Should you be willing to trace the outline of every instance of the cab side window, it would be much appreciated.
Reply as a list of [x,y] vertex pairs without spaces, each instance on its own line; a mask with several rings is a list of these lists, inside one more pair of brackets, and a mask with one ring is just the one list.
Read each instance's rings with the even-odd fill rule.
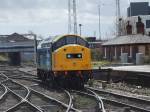
[[88,45],[88,41],[87,43],[84,39],[80,38],[77,38],[77,44],[87,47],[89,47]]
[[64,38],[59,39],[57,42],[56,41],[53,45],[53,50],[55,50],[62,46],[64,46],[66,43],[66,39]]

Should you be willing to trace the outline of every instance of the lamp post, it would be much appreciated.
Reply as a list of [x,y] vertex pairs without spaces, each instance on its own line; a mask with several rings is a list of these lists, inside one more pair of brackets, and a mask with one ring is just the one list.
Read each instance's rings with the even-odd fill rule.
[[81,26],[82,28],[82,24],[79,24],[80,32],[80,37],[82,32]]
[[99,40],[101,40],[101,1],[99,5],[98,4],[98,8],[99,20]]

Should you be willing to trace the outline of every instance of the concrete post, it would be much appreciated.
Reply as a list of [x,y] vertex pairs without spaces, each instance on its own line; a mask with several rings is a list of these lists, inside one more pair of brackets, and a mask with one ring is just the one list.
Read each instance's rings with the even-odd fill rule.
[[37,38],[36,34],[33,34],[34,38],[34,63],[36,66],[37,62]]
[[123,48],[121,46],[121,56],[123,52]]
[[132,46],[130,46],[130,57],[132,57]]
[[117,50],[115,46],[115,53],[114,58],[116,61],[117,57]]
[[121,63],[128,63],[128,53],[122,53],[121,56]]
[[107,48],[105,46],[104,51],[105,49],[104,58],[108,57],[107,56]]
[[136,53],[136,65],[140,65],[144,64],[144,57],[143,53]]

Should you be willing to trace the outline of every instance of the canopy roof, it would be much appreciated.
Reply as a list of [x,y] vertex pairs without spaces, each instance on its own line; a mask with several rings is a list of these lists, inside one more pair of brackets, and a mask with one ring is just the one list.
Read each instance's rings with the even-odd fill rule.
[[142,35],[143,34],[138,34],[136,35],[132,35],[120,36],[107,41],[108,42],[106,42],[102,44],[103,46],[118,45],[123,45],[138,44],[146,44],[150,43],[150,36]]

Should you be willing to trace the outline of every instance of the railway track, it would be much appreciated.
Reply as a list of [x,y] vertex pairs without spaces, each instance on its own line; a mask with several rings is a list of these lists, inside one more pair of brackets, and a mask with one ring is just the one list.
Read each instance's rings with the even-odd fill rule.
[[[1,86],[3,90],[2,89],[2,93],[0,90],[1,95],[5,94],[4,96],[6,96],[6,91],[7,88],[10,93],[7,92],[8,96],[9,95],[13,98],[11,99],[18,99],[15,101],[17,102],[12,105],[14,110],[20,110],[25,107],[29,107],[29,112],[37,111],[43,111],[43,110],[47,112],[48,110],[52,109],[52,111],[60,111],[62,110],[67,112],[71,111],[75,111],[79,112],[80,111],[93,112],[97,111],[98,112],[118,112],[122,111],[141,112],[150,112],[150,101],[144,100],[143,99],[120,95],[119,94],[113,93],[103,90],[99,90],[91,88],[86,88],[86,90],[82,91],[71,91],[57,90],[51,89],[43,84],[34,76],[20,72],[16,70],[14,73],[10,73],[11,71],[4,72],[4,73],[8,73],[9,72],[8,78],[6,78],[3,74],[1,79],[1,76],[0,78]],[[29,102],[23,102],[19,104],[17,103],[19,102],[23,100],[23,99],[16,97],[18,96],[16,95],[22,96],[18,94],[17,95],[11,94],[11,88],[5,87],[6,85],[3,80],[6,80],[10,78],[13,79],[15,83],[20,83],[27,87],[30,91],[30,93],[26,100]],[[14,104],[18,104],[17,106],[13,106]]]
[[9,79],[2,82],[2,84],[10,90],[14,92],[14,93],[23,98],[26,98],[29,92],[29,89],[26,87],[18,83],[13,81],[14,80]]
[[75,108],[79,108],[81,111],[86,112],[106,112],[104,108],[104,105],[102,99],[100,98],[99,97],[94,91],[87,89],[85,90],[79,91],[73,90],[72,89],[71,94],[73,98],[73,105]]
[[150,101],[148,100],[146,100],[138,98],[127,96],[115,93],[110,92],[103,90],[93,88],[89,87],[91,88],[87,87],[90,89],[94,91],[100,96],[101,96],[104,102],[105,106],[105,108],[112,108],[112,110],[116,109],[118,107],[123,108],[121,109],[135,112],[150,112]]
[[24,72],[17,69],[9,68],[11,69],[4,69],[3,71],[7,77],[12,78],[21,78],[19,77],[23,78],[24,77],[25,78],[36,79],[38,78],[34,75],[27,73]]
[[[37,91],[39,91],[39,92],[52,97],[55,98],[60,101],[66,103],[64,104],[68,104],[69,102],[70,107],[72,106],[74,107],[73,110],[79,112],[77,111],[93,112],[97,112],[95,111],[99,112],[99,111],[98,110],[102,110],[104,111],[100,111],[100,112],[105,112],[103,105],[103,103],[101,106],[102,101],[100,101],[100,100],[97,96],[92,90],[92,93],[89,89],[88,91],[90,91],[90,93],[86,91],[86,93],[84,93],[81,91],[74,91],[76,90],[70,91],[66,91],[65,89],[65,93],[63,89],[58,90],[56,89],[51,89],[47,86],[43,84],[39,84],[41,83],[38,84],[30,85],[31,88]],[[28,78],[24,79],[18,78],[20,79],[14,79],[22,82],[21,80],[25,80],[32,81],[29,79],[30,80],[26,79]],[[87,99],[85,103],[86,104],[82,104],[82,100],[83,102],[86,98]],[[70,100],[68,100],[67,95],[67,93],[70,98]],[[101,109],[102,106],[103,108],[103,109]],[[24,86],[26,83],[25,81],[25,83]],[[77,109],[74,108],[79,108]],[[100,107],[99,106],[100,104]]]
[[[14,80],[19,81],[19,82],[25,84],[23,85],[28,85],[27,82],[31,85],[29,86],[32,90],[37,92],[38,90],[38,94],[43,94],[47,97],[50,97],[56,99],[56,101],[62,103],[63,101],[63,105],[67,107],[68,106],[67,112],[68,110],[68,112],[72,111],[70,112],[74,111],[79,112],[81,111],[72,107],[72,98],[69,91],[61,89],[60,87],[58,91],[58,89],[54,89],[48,88],[50,87],[44,84],[38,80],[34,79],[32,80],[29,78],[25,78],[25,79],[20,77],[19,79],[15,78]],[[35,84],[32,82],[36,82],[36,84]],[[47,107],[46,105],[42,107]],[[60,108],[61,110],[63,109],[61,108]],[[33,85],[31,84],[33,83]],[[61,112],[60,110],[59,112]],[[56,106],[55,107],[56,109]]]
[[[80,99],[83,95],[83,93],[78,94],[78,95],[72,91],[66,91],[65,89],[65,93],[63,89],[57,90],[56,88],[55,90],[51,89],[47,86],[46,87],[43,83],[42,85],[39,80],[35,79],[33,79],[33,80],[29,77],[24,78],[24,76],[22,77],[16,77],[16,76],[14,77],[12,76],[13,79],[18,82],[18,81],[24,85],[26,85],[33,89],[34,90],[38,91],[39,93],[40,95],[40,93],[44,94],[48,96],[52,96],[50,97],[55,98],[59,101],[63,102],[68,105],[68,106],[73,109],[71,109],[69,110],[78,111],[93,112],[97,111],[102,108],[100,106],[99,108],[99,103],[101,106],[102,101],[100,102],[98,101],[100,100],[98,100],[96,95],[92,93],[85,93],[83,98],[81,99]],[[86,100],[87,98],[88,104],[87,102],[81,105],[79,105],[82,101]],[[42,107],[48,107],[48,105],[47,104],[43,104],[46,105]],[[39,102],[37,101],[33,101],[33,103],[35,106],[34,102]],[[68,100],[67,96],[71,97]],[[104,110],[104,108],[102,112],[106,112]],[[36,96],[34,93],[33,96]],[[35,84],[32,82],[36,82]],[[41,102],[42,103],[42,100],[40,100]],[[40,105],[41,105],[41,104],[37,104]],[[77,108],[79,109],[74,109]]]
[[30,88],[34,90],[39,91],[39,92],[52,97],[60,101],[66,103],[64,104],[68,104],[70,100],[69,97],[69,92],[60,88],[59,89],[55,89],[49,88],[50,87],[45,84],[42,84],[44,83],[40,81],[35,79],[31,79],[29,76],[28,78],[26,77],[27,78],[21,77],[18,78],[13,78],[13,80],[14,80],[24,85],[25,85]]
[[[27,108],[28,112],[43,112],[41,111],[48,112],[52,111],[55,112],[68,112],[72,110],[72,111],[76,111],[75,109],[71,109],[72,99],[69,95],[70,100],[69,101],[68,105],[64,103],[63,103],[56,99],[44,94],[29,87],[23,85],[18,82],[15,81],[9,78],[3,74],[4,75],[0,75],[0,76],[5,77],[4,80],[1,80],[1,84],[3,88],[4,91],[0,98],[0,105],[3,105],[0,107],[0,111],[4,111],[9,112],[19,111],[19,112],[26,108]],[[68,92],[67,94],[69,94]]]
[[3,96],[7,91],[7,89],[4,85],[0,84],[0,98],[4,97]]
[[0,83],[6,80],[7,80],[7,78],[4,74],[0,73]]

